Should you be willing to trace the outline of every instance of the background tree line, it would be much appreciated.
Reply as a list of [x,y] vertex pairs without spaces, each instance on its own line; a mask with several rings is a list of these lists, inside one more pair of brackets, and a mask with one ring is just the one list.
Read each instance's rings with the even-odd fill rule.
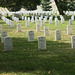
[[5,7],[9,9],[11,11],[19,11],[22,7],[26,9],[27,10],[35,10],[37,7],[37,5],[40,5],[41,1],[42,0],[0,0],[0,7]]
[[[42,3],[42,7],[44,11],[48,11],[52,10],[50,4],[51,4],[50,0],[0,0],[0,7],[5,7],[9,9],[11,11],[19,11],[22,7],[26,9],[27,10],[35,10],[37,7],[37,5],[41,5]],[[54,0],[58,9],[59,13],[63,15],[64,15],[63,11],[67,11],[70,10],[74,11],[75,9],[75,4],[74,0]]]

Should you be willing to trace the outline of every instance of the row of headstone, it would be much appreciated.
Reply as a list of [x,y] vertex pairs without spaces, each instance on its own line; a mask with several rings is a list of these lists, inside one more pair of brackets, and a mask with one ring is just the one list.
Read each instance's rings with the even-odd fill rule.
[[[56,30],[56,34],[55,34],[56,40],[61,40],[61,31],[60,30]],[[58,36],[59,33],[59,36]],[[55,22],[57,21],[57,20]],[[68,29],[70,29],[68,28]],[[68,31],[70,31],[68,30]],[[60,36],[60,37],[59,36]]]
[[[2,18],[7,24],[10,25],[11,27],[14,27],[14,21],[19,22],[19,18],[12,16],[12,20],[7,19],[6,17],[2,16]],[[35,18],[36,24],[38,21],[41,21],[41,25],[44,26],[44,23],[47,21],[47,16],[45,16],[45,18],[43,18],[43,16],[39,17],[40,18],[40,20],[37,19],[37,17],[35,16],[36,18]],[[26,20],[26,26],[28,27],[29,26],[29,22],[30,22],[30,17],[28,17],[28,18],[27,17],[24,17],[27,18]],[[73,18],[69,20],[69,25],[72,25],[73,24],[74,16],[72,16]],[[59,21],[57,17],[55,18],[55,25],[57,25],[58,26],[59,25]],[[61,22],[63,24],[65,23],[64,21],[65,21],[62,15],[60,15],[60,18],[61,18]],[[52,24],[52,16],[49,18],[49,24]],[[34,16],[32,16],[32,18],[31,18],[31,23],[34,23]],[[13,22],[12,20],[14,20]],[[43,19],[42,18],[43,18]]]
[[3,16],[2,15],[2,19],[4,22],[12,27],[14,27],[14,21],[11,20]]
[[[28,31],[28,40],[29,42],[34,41],[34,31]],[[59,30],[55,30],[55,40],[61,40],[61,31]],[[49,27],[45,27],[44,30],[44,35],[49,36]]]
[[[12,38],[7,36],[7,32],[3,31],[1,33],[1,43],[4,43],[4,47],[5,51],[11,51],[13,49],[12,42]],[[46,38],[43,36],[42,36],[38,38],[38,49],[44,50],[45,48],[46,50]],[[34,31],[29,31],[28,34],[28,41],[30,42],[34,41]],[[61,31],[60,30],[56,30],[55,33],[55,40],[61,40]],[[72,48],[75,48],[75,37],[73,35],[72,40]],[[50,32],[48,31],[49,29],[48,28],[50,27],[45,27],[45,35],[47,31]],[[69,25],[70,27],[69,28],[73,26]],[[50,34],[48,33],[47,33],[48,35]]]
[[[1,43],[5,44],[4,45],[4,50],[7,51],[11,51],[13,49],[12,42],[12,38],[10,37],[8,37],[7,32],[3,31],[2,30],[2,25],[0,25],[0,29],[1,37]],[[3,16],[1,17],[4,22],[12,27],[14,27],[14,21],[12,21],[7,18]]]
[[75,15],[75,11],[63,11],[65,15],[69,16],[70,15],[74,16]]
[[[9,15],[18,14],[22,15],[22,20],[24,20],[24,15],[39,15],[37,16],[46,15],[47,17],[47,18],[51,15],[55,14],[55,18],[57,18],[57,15],[60,13],[57,11],[43,11],[39,12],[35,11],[20,11],[16,12],[8,12],[7,14]],[[63,11],[65,15],[66,14],[68,16],[70,15],[74,16],[75,14],[75,10],[74,12],[72,11]]]
[[[55,19],[55,25],[58,26],[59,25],[59,21],[56,17]],[[46,21],[45,22],[46,18],[45,20],[42,19],[40,23],[41,23],[41,26],[45,26],[44,25]],[[26,20],[26,27],[29,27],[30,23],[30,20]],[[49,24],[52,24],[52,17],[50,17],[49,20]],[[65,22],[64,23],[64,18],[62,16],[61,21],[61,23],[64,24]],[[40,22],[39,21],[37,18],[35,21],[36,25]],[[34,23],[34,21],[35,20],[31,19],[31,23]]]
[[[22,16],[23,18],[24,19],[25,19],[27,24],[26,25],[28,28],[29,24],[28,24],[31,20],[31,23],[34,23],[34,21],[37,25],[37,22],[41,21],[41,25],[44,26],[44,23],[47,22],[47,18],[49,18],[49,24],[52,24],[53,16],[54,15],[52,15],[49,17],[49,16],[47,17],[48,16],[44,16],[44,18],[42,14],[40,17],[35,16],[35,20],[34,17],[32,14],[31,19],[29,18],[31,17],[28,17],[24,16],[26,17]],[[59,21],[57,17],[57,14],[55,12],[55,25],[58,26],[59,25]],[[73,24],[74,16],[72,15],[70,20],[69,18],[69,25],[72,25]],[[65,20],[63,16],[61,15],[60,14],[61,23],[64,24],[65,22]],[[13,20],[17,22],[19,22],[19,18],[12,16],[12,20]]]
[[[36,18],[35,21],[36,24],[40,22],[41,22],[41,26],[45,26],[44,25],[47,20],[47,17],[46,17],[42,19],[40,19],[40,20]],[[34,18],[32,17],[30,21],[30,19],[28,20],[27,18],[26,23],[27,23],[26,25],[28,28],[29,25],[28,24],[31,20],[31,23],[34,23]],[[58,18],[55,18],[55,25],[58,26],[59,25],[59,21]],[[52,24],[52,17],[49,17],[49,24]],[[61,23],[64,24],[65,22],[64,18],[62,16],[61,21]]]
[[[72,25],[67,25],[67,35],[71,35],[72,33]],[[44,26],[44,35],[49,36],[49,26]],[[41,30],[41,26],[38,22],[36,25],[36,32],[40,32]],[[21,32],[22,31],[21,24],[17,24],[17,32]],[[27,28],[29,25],[28,21],[29,23],[28,19],[26,24]]]
[[[5,31],[1,32],[1,43],[4,43],[4,47],[5,51],[11,51],[13,49],[12,42],[12,38],[7,36],[7,32],[3,32]],[[38,37],[38,49],[43,50],[47,49],[46,48],[46,37],[42,36]],[[34,31],[29,31],[28,34],[28,41],[30,42],[34,41]],[[61,31],[60,30],[56,30],[55,33],[55,40],[61,40]],[[75,48],[75,36],[72,36],[72,48]]]
[[[31,10],[31,12],[27,11],[25,12],[24,13],[20,12],[19,14],[21,14],[21,13],[24,14],[24,15],[22,15],[22,19],[23,21],[26,17],[25,16],[24,18],[25,13],[28,15],[31,15],[31,19],[35,18],[34,17],[34,15],[36,20],[36,16],[39,20],[40,21],[42,19],[46,18],[45,19],[46,19],[50,16],[51,16],[53,20],[53,12],[55,14],[55,18],[57,18],[58,10],[57,12],[55,11],[56,12],[50,11],[42,12],[44,11],[40,12],[34,12],[34,14]],[[75,13],[70,14],[72,15],[71,18],[73,21],[74,19],[74,15]],[[68,15],[69,17],[69,15],[68,11],[66,15]],[[65,13],[66,13],[66,12],[65,11]],[[39,14],[40,14],[40,15],[39,16]],[[60,14],[60,16],[61,16],[61,15]],[[63,16],[62,15],[62,17],[63,17]],[[45,18],[43,18],[43,17],[44,17]],[[45,21],[46,21],[47,20],[45,20]],[[18,13],[17,13],[17,14],[18,14]]]
[[[38,37],[38,49],[41,50],[45,50],[46,48],[46,37],[45,36],[42,36]],[[34,31],[28,31],[28,40],[29,42],[33,42],[34,40]],[[56,42],[57,40],[61,40],[61,31],[60,30],[56,30],[55,33],[55,38]],[[75,35],[71,37],[72,43],[72,48],[75,48]]]
[[16,21],[18,23],[19,22],[19,18],[17,17],[12,16],[12,20]]
[[[12,39],[12,38],[7,36],[7,32],[3,31],[1,33],[1,43],[4,43],[4,49],[5,51],[9,51],[13,50]],[[44,37],[39,37],[38,40],[38,49],[42,49],[42,50],[46,49],[46,38]],[[34,41],[34,31],[29,31],[28,34],[28,41],[30,42]]]
[[[58,14],[59,16],[59,11],[40,11],[42,12],[36,11],[17,11],[19,12],[14,12],[14,14],[21,14],[22,16],[25,15],[39,15],[39,16],[43,14],[48,15],[55,14],[56,18]],[[68,16],[71,15],[75,16],[73,15],[75,15],[75,11],[63,11],[64,14]],[[9,12],[8,14],[10,14]],[[13,12],[12,13],[13,15]]]
[[[4,45],[4,50],[7,51],[11,51],[13,49],[12,42],[12,38],[10,37],[8,37],[7,32],[3,31],[2,30],[2,25],[0,25],[0,29],[1,37],[1,43],[5,44]],[[14,27],[14,21],[10,20],[7,18],[3,16],[1,18],[4,22],[12,27]]]
[[39,16],[43,14],[47,15],[47,16],[52,14],[56,14],[59,15],[59,12],[57,11],[40,11],[42,12],[36,11],[19,11],[15,13],[18,14],[19,14],[23,16],[26,15],[39,15]]

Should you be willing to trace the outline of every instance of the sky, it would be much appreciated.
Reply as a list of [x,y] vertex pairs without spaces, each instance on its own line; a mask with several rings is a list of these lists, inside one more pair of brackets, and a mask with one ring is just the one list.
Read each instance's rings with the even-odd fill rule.
[[49,1],[53,1],[55,0],[51,0]]

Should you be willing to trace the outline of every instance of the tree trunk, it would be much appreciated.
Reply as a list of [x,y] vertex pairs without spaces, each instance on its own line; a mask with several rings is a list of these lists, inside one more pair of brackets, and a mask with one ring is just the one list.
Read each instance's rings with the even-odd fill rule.
[[60,14],[61,15],[65,15],[63,12],[63,10],[60,10],[61,8],[59,5],[60,2],[58,0],[54,0],[58,9],[58,10]]

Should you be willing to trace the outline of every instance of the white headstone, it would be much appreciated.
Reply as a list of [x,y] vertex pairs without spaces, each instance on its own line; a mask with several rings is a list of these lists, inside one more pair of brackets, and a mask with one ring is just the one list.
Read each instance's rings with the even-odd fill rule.
[[34,41],[34,31],[28,31],[28,41],[30,42]]
[[44,20],[41,20],[41,26],[44,26]]
[[21,24],[17,24],[17,32],[21,32],[22,31],[21,26]]
[[59,18],[55,18],[55,23],[58,19]]
[[49,26],[45,26],[44,29],[44,34],[45,36],[49,36]]
[[4,43],[4,39],[7,35],[7,32],[3,31],[1,33],[1,43]]
[[41,26],[38,24],[40,23],[36,24],[36,32],[40,32],[41,30]]
[[32,17],[31,22],[32,23],[34,23],[34,17]]
[[30,17],[28,17],[28,21],[30,22]]
[[73,23],[72,19],[69,19],[69,25],[72,25]]
[[67,16],[69,16],[69,12],[68,11]]
[[47,20],[47,16],[45,16],[46,22]]
[[24,16],[22,16],[22,20],[24,20]]
[[14,27],[14,21],[11,21],[11,27]]
[[57,18],[57,13],[55,13],[55,18]]
[[7,19],[6,23],[9,25],[9,19]]
[[72,44],[72,48],[75,48],[75,36],[74,34],[71,38]]
[[51,15],[51,12],[49,12],[49,15]]
[[42,36],[38,37],[38,49],[41,50],[45,50],[46,48],[46,37]]
[[56,20],[55,23],[56,26],[60,25],[59,24],[59,20]]
[[35,19],[36,21],[37,17],[35,14]]
[[27,17],[25,15],[25,20],[27,20]]
[[30,23],[27,19],[26,21],[26,27],[29,27],[30,25]]
[[0,34],[2,31],[2,25],[0,25]]
[[64,23],[64,18],[62,16],[61,21],[61,23],[64,24],[65,22]]
[[43,19],[43,15],[41,15],[41,19]]
[[61,40],[61,31],[59,30],[55,30],[55,40]]
[[74,16],[74,12],[73,11],[72,16]]
[[11,25],[11,20],[9,20],[9,24],[7,25]]
[[74,22],[74,16],[71,16],[71,18]]
[[12,38],[10,37],[5,37],[4,40],[4,50],[7,51],[11,51],[13,49],[12,42]]
[[53,14],[51,14],[52,20],[53,18]]
[[41,17],[39,17],[39,21],[41,21]]
[[67,35],[71,35],[72,33],[72,25],[67,25]]
[[37,19],[35,21],[37,25],[39,22],[39,20]]
[[44,18],[44,22],[46,22],[46,18]]
[[49,24],[52,24],[52,17],[50,17],[49,20]]
[[16,22],[18,23],[19,22],[19,18],[16,18]]
[[60,19],[61,18],[64,16],[60,15]]

